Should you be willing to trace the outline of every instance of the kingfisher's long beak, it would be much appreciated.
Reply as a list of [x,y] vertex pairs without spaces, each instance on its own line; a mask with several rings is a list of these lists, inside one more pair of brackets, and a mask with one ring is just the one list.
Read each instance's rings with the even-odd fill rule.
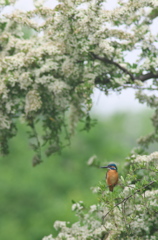
[[108,166],[102,166],[104,167],[99,167],[102,168],[108,168]]

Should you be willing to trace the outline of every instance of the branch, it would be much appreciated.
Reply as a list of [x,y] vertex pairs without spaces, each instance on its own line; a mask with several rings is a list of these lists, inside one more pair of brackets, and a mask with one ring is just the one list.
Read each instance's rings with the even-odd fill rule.
[[[115,66],[121,70],[126,74],[130,76],[130,80],[131,79],[133,83],[135,79],[136,80],[139,80],[143,82],[152,78],[158,78],[158,71],[157,71],[154,73],[150,72],[145,74],[143,74],[139,76],[135,76],[129,71],[125,68],[116,62],[107,58],[108,57],[102,57],[95,54],[91,52],[92,57],[103,62],[107,64],[110,64]],[[102,83],[106,84],[110,82],[110,79],[106,78],[102,81],[98,76],[95,81],[96,84]],[[126,82],[129,83],[130,85],[130,82]]]
[[94,58],[99,60],[105,63],[111,64],[116,66],[117,67],[125,73],[129,75],[132,81],[134,81],[134,77],[132,73],[130,73],[127,69],[123,67],[119,64],[116,62],[112,60],[109,60],[109,59],[105,57],[101,57],[93,53],[90,54],[94,57]]
[[114,208],[125,202],[130,198],[132,197],[137,193],[141,191],[141,190],[146,188],[156,182],[157,181],[153,181],[151,182],[140,189],[137,190],[132,194],[125,198],[120,202],[118,203],[110,210],[103,216],[103,218],[104,220],[106,216],[112,211],[113,211]]
[[33,132],[33,137],[30,133],[30,138],[35,137],[36,141],[36,144],[30,143],[30,145],[32,145],[34,149],[37,153],[33,158],[32,162],[33,166],[35,166],[40,163],[42,162],[41,151],[42,153],[41,148],[41,146],[38,134],[35,126],[34,121],[32,116],[27,116],[28,126],[30,126]]
[[158,78],[158,70],[155,74],[150,72],[150,73],[145,74],[141,75],[138,77],[134,77],[134,80],[137,80],[135,79],[140,80],[143,82],[149,79],[154,78]]
[[139,90],[143,90],[156,91],[158,90],[158,88],[154,87],[155,88],[149,87],[144,87],[136,85],[127,84],[123,84],[123,85],[119,87],[117,87],[121,89],[123,87],[124,89],[129,88],[131,88]]

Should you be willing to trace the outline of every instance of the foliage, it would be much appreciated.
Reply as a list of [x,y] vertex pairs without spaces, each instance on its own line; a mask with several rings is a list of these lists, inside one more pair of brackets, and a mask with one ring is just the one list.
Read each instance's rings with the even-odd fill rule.
[[[41,147],[46,144],[47,148],[46,153],[48,156],[55,152],[60,151],[65,144],[63,144],[63,138],[67,139],[67,144],[69,144],[71,136],[78,120],[83,120],[85,127],[88,131],[93,123],[90,117],[90,111],[92,104],[91,95],[95,86],[108,94],[109,90],[120,90],[125,87],[136,87],[141,88],[142,83],[149,79],[153,79],[153,84],[149,89],[157,88],[157,80],[158,75],[157,64],[157,35],[151,32],[151,27],[153,22],[157,16],[157,1],[153,0],[129,1],[119,1],[117,8],[110,11],[104,9],[104,0],[89,1],[91,0],[63,0],[53,9],[47,8],[35,1],[35,10],[27,12],[14,11],[10,14],[4,16],[1,13],[0,22],[1,39],[0,52],[1,58],[0,62],[1,68],[0,97],[1,101],[0,114],[0,134],[1,152],[4,154],[8,153],[8,139],[17,134],[17,119],[22,119],[29,125],[31,130],[28,137],[31,139],[31,144],[36,154],[33,160],[33,166],[41,162]],[[37,31],[29,39],[22,35],[24,27]],[[135,51],[140,50],[136,60],[133,64],[125,56]],[[43,131],[40,135],[36,129],[37,122],[42,122]],[[5,6],[13,1],[1,1],[2,11]],[[157,135],[153,134],[149,140],[157,139]],[[69,115],[69,121],[67,121],[66,115]],[[140,93],[136,96],[140,100]],[[42,20],[37,22],[36,19]]]
[[[128,164],[126,173],[124,174],[125,178],[121,175],[120,188],[115,188],[115,192],[110,192],[105,188],[104,184],[100,184],[97,188],[93,189],[94,192],[99,192],[100,200],[99,204],[93,205],[85,212],[85,207],[83,202],[81,201],[72,205],[72,210],[75,211],[79,219],[80,220],[69,227],[67,222],[57,221],[54,224],[54,228],[60,231],[56,238],[53,238],[52,235],[43,238],[43,240],[61,240],[65,239],[72,240],[78,239],[79,240],[87,240],[91,239],[95,240],[118,239],[123,240],[127,239],[131,240],[140,239],[158,239],[158,231],[157,227],[158,221],[157,217],[158,211],[158,192],[157,188],[158,176],[158,170],[157,166],[158,162],[158,152],[155,152],[149,155],[133,155],[128,158],[129,164]],[[94,160],[90,165],[96,165]]]
[[[0,222],[0,239],[10,240],[10,238],[18,240],[27,240],[29,239],[38,240],[51,233],[55,236],[57,232],[53,228],[53,224],[57,219],[63,221],[70,221],[69,225],[77,221],[77,218],[71,210],[72,199],[77,202],[81,200],[88,206],[97,203],[97,196],[91,193],[90,187],[95,185],[100,181],[104,181],[105,172],[98,168],[89,168],[86,162],[90,159],[92,154],[96,154],[97,160],[103,164],[116,160],[119,168],[119,173],[121,174],[123,165],[125,158],[136,144],[135,139],[141,134],[149,133],[151,129],[150,122],[148,119],[151,113],[140,113],[139,116],[129,114],[117,114],[106,119],[102,120],[98,120],[98,124],[88,133],[81,130],[83,125],[79,124],[77,131],[72,141],[71,147],[64,148],[61,154],[55,154],[44,160],[44,162],[36,168],[32,168],[30,160],[34,153],[27,145],[27,130],[24,124],[18,124],[18,135],[10,140],[10,154],[4,157],[0,157],[0,190],[1,194],[0,205],[0,211],[1,215]],[[139,126],[139,131],[130,131],[126,126],[130,125],[133,130],[135,127],[135,120]]]

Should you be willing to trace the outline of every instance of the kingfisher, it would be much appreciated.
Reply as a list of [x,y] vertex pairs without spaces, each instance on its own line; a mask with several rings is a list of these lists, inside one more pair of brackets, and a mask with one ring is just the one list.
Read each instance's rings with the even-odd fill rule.
[[118,181],[118,177],[119,177],[117,170],[117,166],[116,165],[112,163],[113,164],[110,164],[106,166],[100,167],[103,168],[107,168],[108,170],[106,174],[106,182],[109,188],[109,190],[113,192],[113,188],[117,185]]

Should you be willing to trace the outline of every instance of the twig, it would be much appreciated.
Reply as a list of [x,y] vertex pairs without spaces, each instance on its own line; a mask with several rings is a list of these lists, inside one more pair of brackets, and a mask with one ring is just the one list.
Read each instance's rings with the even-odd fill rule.
[[37,153],[38,154],[34,156],[32,164],[34,165],[32,166],[35,166],[40,163],[42,162],[42,158],[41,154],[42,156],[41,151],[42,153],[41,148],[41,146],[37,131],[36,132],[36,128],[34,122],[33,117],[29,117],[27,118],[28,122],[28,125],[31,127],[34,134],[35,140],[36,138],[37,146],[35,150]]
[[127,69],[123,67],[119,64],[116,62],[105,57],[102,57],[97,55],[93,53],[90,54],[94,57],[94,58],[102,61],[106,63],[114,65],[120,69],[125,73],[129,75],[132,81],[134,81],[134,77],[133,74],[130,73]]
[[122,87],[127,88],[131,88],[136,89],[140,90],[138,89],[143,90],[148,90],[152,91],[156,90],[157,92],[158,88],[154,88],[141,86],[134,85],[128,84],[123,84]]
[[142,189],[146,188],[156,182],[157,181],[153,181],[151,182],[140,189],[137,190],[132,194],[125,198],[120,202],[118,203],[110,210],[103,216],[103,218],[104,220],[106,216],[112,211],[113,211],[113,209],[121,204],[126,202],[129,198],[133,197],[136,193],[140,192]]

